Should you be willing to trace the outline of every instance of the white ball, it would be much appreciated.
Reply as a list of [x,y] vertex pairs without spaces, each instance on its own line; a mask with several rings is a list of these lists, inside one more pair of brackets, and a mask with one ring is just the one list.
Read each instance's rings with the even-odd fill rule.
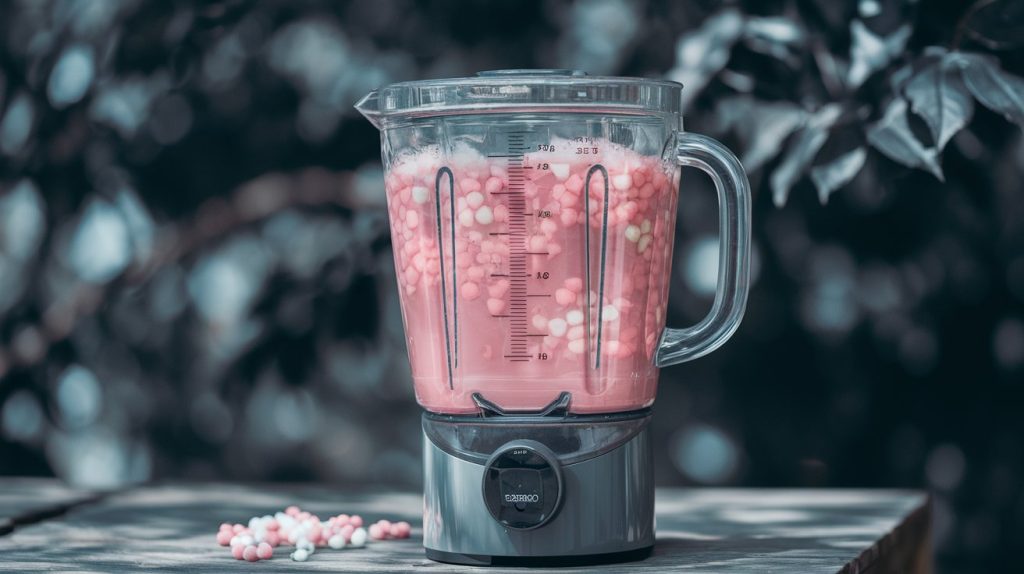
[[306,561],[309,557],[309,553],[302,549],[296,549],[291,555],[291,559],[295,561],[302,562]]
[[315,551],[315,545],[306,538],[300,538],[295,544],[296,548],[299,549],[305,550],[311,554]]
[[476,212],[475,217],[476,221],[482,225],[487,225],[493,222],[493,212],[489,206],[484,205],[479,208]]
[[556,318],[548,321],[547,325],[549,329],[549,333],[553,336],[558,337],[565,335],[567,329],[567,325],[566,321],[560,318]]
[[360,527],[353,531],[350,541],[351,546],[356,547],[361,547],[365,546],[367,539],[368,535],[365,528]]
[[484,196],[479,192],[474,191],[470,193],[466,196],[467,203],[471,208],[475,209],[479,207],[483,204],[484,200]]
[[612,177],[612,184],[616,189],[624,191],[628,189],[632,186],[632,178],[630,174],[620,174]]
[[344,548],[346,544],[344,537],[337,534],[330,537],[328,541],[328,545],[330,548],[338,550]]
[[563,181],[569,178],[570,172],[570,165],[565,163],[551,163],[549,167],[552,173],[558,180]]

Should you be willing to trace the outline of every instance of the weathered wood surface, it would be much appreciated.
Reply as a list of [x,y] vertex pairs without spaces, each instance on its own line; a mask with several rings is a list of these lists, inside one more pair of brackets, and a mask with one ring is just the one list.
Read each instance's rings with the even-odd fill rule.
[[[301,486],[245,486],[202,484],[178,484],[140,488],[73,508],[64,515],[17,527],[0,540],[0,572],[139,572],[146,571],[215,573],[233,571],[270,572],[286,571],[391,572],[424,569],[441,572],[482,570],[435,563],[425,559],[418,541],[422,502],[419,494]],[[578,571],[736,573],[930,572],[928,539],[929,508],[925,494],[890,491],[819,490],[660,489],[657,500],[658,540],[654,555],[643,562],[582,568]],[[377,542],[359,550],[320,550],[306,563],[291,562],[284,547],[272,561],[253,564],[234,561],[226,550],[213,542],[217,526],[224,521],[244,521],[253,515],[269,513],[294,503],[323,516],[344,512],[361,514],[368,519],[406,520],[414,525],[412,540]]]
[[97,495],[93,493],[69,488],[50,478],[0,478],[0,535],[6,534],[19,524],[32,523],[62,513],[73,505],[97,499]]

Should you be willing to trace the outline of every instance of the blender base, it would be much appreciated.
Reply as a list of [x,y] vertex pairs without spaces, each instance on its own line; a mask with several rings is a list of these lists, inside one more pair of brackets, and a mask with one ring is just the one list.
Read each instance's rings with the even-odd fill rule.
[[649,557],[654,545],[654,493],[651,444],[648,427],[650,411],[604,415],[569,415],[562,417],[483,417],[424,414],[424,546],[428,558],[441,562],[469,565],[550,566],[588,565],[639,560]]

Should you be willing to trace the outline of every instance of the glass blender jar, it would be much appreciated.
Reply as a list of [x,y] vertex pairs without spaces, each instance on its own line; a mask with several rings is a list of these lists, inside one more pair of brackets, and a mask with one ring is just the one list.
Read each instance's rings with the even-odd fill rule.
[[[426,489],[423,537],[428,556],[448,562],[489,563],[560,557],[619,560],[641,556],[653,546],[653,488],[648,425],[660,368],[702,356],[724,343],[740,323],[747,297],[750,221],[749,185],[737,158],[714,139],[682,132],[679,83],[618,77],[592,77],[570,70],[502,70],[465,78],[397,83],[371,93],[355,106],[380,129],[385,183],[403,320],[417,401],[424,407]],[[680,166],[696,166],[711,175],[719,194],[721,244],[718,288],[712,309],[701,323],[684,329],[665,328]]]

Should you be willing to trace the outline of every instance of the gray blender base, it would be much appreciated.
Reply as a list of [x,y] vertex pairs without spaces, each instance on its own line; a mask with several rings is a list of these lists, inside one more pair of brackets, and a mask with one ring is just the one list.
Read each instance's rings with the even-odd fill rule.
[[[458,425],[460,437],[452,441],[436,432],[434,415],[424,415],[425,492],[424,497],[424,544],[428,558],[444,562],[479,565],[564,565],[627,561],[647,558],[654,545],[654,493],[651,445],[647,425],[649,413],[623,422],[610,417],[572,417],[572,425],[555,421],[540,425],[526,424],[478,423],[450,416],[448,423]],[[557,509],[540,525],[517,528],[498,522],[485,500],[495,498],[484,485],[485,476],[501,452],[519,453],[521,444],[533,448],[557,460],[558,487],[543,487],[547,497],[558,491]],[[453,450],[451,442],[470,441],[484,448],[468,454],[459,449],[474,447],[461,444]],[[487,433],[499,433],[512,439],[485,440]],[[567,454],[566,442],[584,446]],[[611,437],[608,444],[595,437]],[[515,519],[515,509],[505,509]],[[439,447],[432,439],[445,444]]]

